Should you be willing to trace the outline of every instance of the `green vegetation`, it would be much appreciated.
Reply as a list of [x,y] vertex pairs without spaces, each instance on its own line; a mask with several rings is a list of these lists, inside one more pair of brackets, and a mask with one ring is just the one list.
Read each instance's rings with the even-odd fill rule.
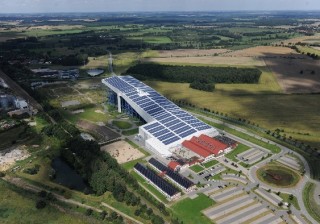
[[235,162],[236,162],[238,161],[239,160],[235,158],[237,155],[251,148],[243,144],[239,143],[238,146],[229,153],[224,156],[230,159]]
[[29,139],[33,136],[33,130],[28,126],[23,124],[6,131],[0,133],[0,137],[1,141],[0,142],[0,151],[5,149],[17,143],[21,143]]
[[303,190],[303,198],[304,204],[308,212],[316,221],[320,222],[320,206],[315,202],[314,195],[315,184],[310,182],[308,182]]
[[320,50],[318,50],[314,48],[308,46],[296,45],[295,48],[299,53],[305,54],[315,59],[319,59],[320,57]]
[[293,195],[292,194],[280,193],[280,195],[279,195],[284,201],[285,202],[289,203],[294,206],[297,210],[300,210],[300,207],[298,203],[297,198]]
[[132,124],[126,121],[118,120],[114,120],[113,122],[112,120],[112,125],[116,126],[117,127],[120,129],[128,129],[132,127]]
[[219,163],[217,160],[212,160],[206,163],[202,164],[205,168],[209,168]]
[[83,217],[82,218],[80,214],[76,214],[67,212],[61,212],[61,210],[49,204],[47,204],[44,208],[40,210],[36,210],[36,202],[39,198],[34,194],[30,193],[7,183],[0,179],[0,223],[19,223],[23,220],[24,223],[58,223],[56,224],[65,223],[76,224],[89,223],[89,220]]
[[198,165],[194,165],[188,168],[192,169],[191,170],[197,173],[198,173],[204,170],[204,168],[202,166]]
[[[260,70],[252,68],[223,67],[196,66],[182,66],[170,65],[154,64],[149,63],[145,64],[138,64],[128,69],[126,73],[132,75],[141,80],[156,80],[172,82],[182,82],[192,83],[197,82],[200,80],[206,80],[206,84],[211,83],[258,83],[261,74]],[[150,71],[154,71],[151,74]]]
[[139,133],[139,129],[137,128],[134,129],[122,131],[122,134],[127,136],[134,135]]
[[207,196],[203,194],[199,194],[195,199],[186,198],[172,206],[173,212],[175,214],[186,224],[192,224],[196,223],[207,224],[211,223],[211,222],[206,216],[201,213],[201,211],[215,204],[215,202]]
[[301,177],[300,176],[299,174],[294,171],[283,166],[277,165],[270,163],[257,170],[257,177],[262,181],[270,185],[278,187],[292,187],[296,185],[299,181]]
[[209,92],[212,92],[214,89],[215,88],[213,83],[211,83],[206,79],[199,79],[201,80],[196,80],[191,83],[190,84],[190,88],[196,89]]

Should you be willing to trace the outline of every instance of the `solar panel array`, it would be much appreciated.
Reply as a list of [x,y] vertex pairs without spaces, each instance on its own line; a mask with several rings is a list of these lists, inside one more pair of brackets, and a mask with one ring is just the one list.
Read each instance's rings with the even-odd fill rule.
[[176,173],[167,167],[157,160],[153,158],[152,157],[149,161],[150,165],[151,164],[162,172],[166,172],[166,175],[176,182],[182,186],[187,189],[192,186],[194,185],[194,183],[188,179],[184,177],[177,173]]
[[105,81],[122,92],[148,114],[153,117],[156,121],[146,125],[144,127],[149,133],[166,145],[168,145],[180,139],[188,136],[200,131],[213,128],[186,112],[150,87],[130,76],[115,76],[106,79]]
[[151,170],[139,163],[137,163],[134,167],[136,171],[137,171],[153,183],[170,196],[173,196],[179,192],[178,189],[177,189],[165,180],[159,176]]

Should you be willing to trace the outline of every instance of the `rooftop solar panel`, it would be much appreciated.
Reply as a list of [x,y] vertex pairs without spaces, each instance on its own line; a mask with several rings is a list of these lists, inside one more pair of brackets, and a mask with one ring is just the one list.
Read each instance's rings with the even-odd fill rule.
[[[153,126],[145,125],[145,129],[149,132],[157,135],[156,138],[165,144],[169,144],[181,138],[181,136],[187,136],[192,134],[197,131],[210,129],[211,127],[202,122],[170,101],[166,98],[151,88],[140,81],[130,76],[116,76],[105,79],[108,83],[121,91],[135,103],[139,107],[145,111],[150,116],[158,121]],[[164,133],[164,128],[168,128],[168,133]]]

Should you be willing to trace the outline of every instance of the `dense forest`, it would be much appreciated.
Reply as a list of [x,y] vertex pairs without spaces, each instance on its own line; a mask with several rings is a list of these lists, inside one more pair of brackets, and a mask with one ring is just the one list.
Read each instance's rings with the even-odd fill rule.
[[187,66],[165,65],[156,64],[148,63],[141,63],[143,64],[138,64],[130,68],[126,71],[126,74],[129,74],[141,80],[156,80],[172,82],[179,82],[192,83],[199,80],[206,80],[207,83],[258,83],[261,73],[261,71],[255,68],[247,68],[225,67],[219,67],[197,66]]
[[145,204],[141,202],[141,199],[137,192],[149,201],[153,203],[164,215],[169,215],[162,203],[152,201],[148,193],[147,193],[141,188],[136,180],[124,169],[118,164],[116,160],[107,153],[100,151],[100,148],[97,142],[93,141],[85,141],[78,135],[67,141],[65,146],[61,153],[61,157],[72,166],[76,169],[79,174],[88,182],[95,194],[101,195],[108,191],[112,193],[113,196],[117,201],[125,203],[129,206],[138,206],[135,214],[151,221],[151,223],[158,224],[163,224],[164,220],[153,212],[151,208],[148,208]]

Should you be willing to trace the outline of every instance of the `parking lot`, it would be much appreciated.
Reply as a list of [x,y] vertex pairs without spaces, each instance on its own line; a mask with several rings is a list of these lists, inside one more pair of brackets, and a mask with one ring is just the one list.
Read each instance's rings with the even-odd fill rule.
[[221,186],[204,193],[217,202],[217,204],[203,211],[203,214],[213,221],[218,224],[229,224],[252,223],[258,224],[283,223],[284,221],[273,213],[266,205],[257,200],[257,197],[253,194],[247,194],[241,187],[235,186]]
[[255,163],[259,161],[263,158],[267,156],[268,154],[268,152],[261,149],[253,148],[250,149],[244,152],[237,155],[237,158],[243,162],[250,165]]

